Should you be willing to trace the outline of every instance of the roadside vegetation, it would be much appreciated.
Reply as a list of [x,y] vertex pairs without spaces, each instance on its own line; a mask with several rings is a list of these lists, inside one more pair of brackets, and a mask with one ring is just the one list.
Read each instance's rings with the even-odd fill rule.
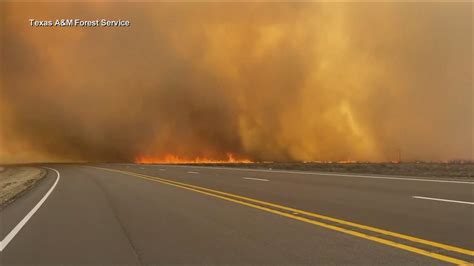
[[433,163],[423,162],[382,163],[364,163],[360,162],[348,163],[304,163],[300,162],[284,163],[278,163],[272,162],[270,163],[256,163],[234,164],[199,164],[209,166],[234,167],[250,168],[265,169],[294,170],[305,171],[324,172],[347,173],[374,174],[386,175],[405,176],[433,177],[442,178],[474,179],[474,162]]
[[19,166],[12,166],[4,167],[0,166],[0,208],[2,208],[17,198],[25,192],[45,176],[46,172],[44,169],[37,168],[33,167]]

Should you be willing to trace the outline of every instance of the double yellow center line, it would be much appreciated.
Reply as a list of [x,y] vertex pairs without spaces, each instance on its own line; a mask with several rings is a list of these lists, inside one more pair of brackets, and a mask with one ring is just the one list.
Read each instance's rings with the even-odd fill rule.
[[[169,185],[228,201],[257,209],[285,217],[347,234],[379,243],[422,255],[450,263],[460,265],[474,265],[469,262],[405,244],[399,243],[392,240],[356,231],[358,229],[364,230],[368,232],[415,243],[446,251],[470,256],[474,257],[474,251],[431,241],[382,229],[364,225],[331,217],[276,204],[234,194],[211,189],[157,177],[130,172],[107,168],[93,167],[99,169],[129,175]],[[317,218],[319,221],[307,218],[306,217]],[[331,224],[325,222],[331,222]],[[333,225],[334,223],[339,225]]]

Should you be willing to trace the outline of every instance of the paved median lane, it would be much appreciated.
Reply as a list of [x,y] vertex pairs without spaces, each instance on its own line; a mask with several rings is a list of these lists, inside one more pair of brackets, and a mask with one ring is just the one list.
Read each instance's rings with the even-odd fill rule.
[[96,169],[123,174],[175,187],[241,205],[279,216],[286,219],[290,219],[348,235],[422,256],[428,257],[443,262],[460,265],[471,265],[474,257],[474,251],[467,249],[424,239],[352,222],[307,211],[260,200],[235,194],[199,186],[193,185],[183,182],[179,182],[155,176],[146,175],[132,172],[106,168],[99,168],[95,167]]

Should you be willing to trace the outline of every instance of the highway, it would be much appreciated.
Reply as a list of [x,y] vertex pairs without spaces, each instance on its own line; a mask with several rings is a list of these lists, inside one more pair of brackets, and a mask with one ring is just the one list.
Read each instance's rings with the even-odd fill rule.
[[76,264],[124,265],[175,264],[219,265],[227,264],[250,265],[274,264],[285,265],[447,265],[472,263],[474,258],[474,184],[472,180],[462,180],[364,175],[314,173],[293,171],[240,169],[234,168],[163,165],[108,164],[51,164],[37,166],[49,168],[47,176],[30,191],[0,211],[0,265],[27,264],[39,265]]

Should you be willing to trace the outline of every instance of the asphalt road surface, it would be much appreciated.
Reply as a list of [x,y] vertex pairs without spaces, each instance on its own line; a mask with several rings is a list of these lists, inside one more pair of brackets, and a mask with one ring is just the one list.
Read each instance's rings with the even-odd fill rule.
[[145,265],[149,264],[248,265],[274,264],[285,265],[349,265],[447,265],[472,263],[474,252],[474,182],[424,178],[394,177],[367,175],[329,174],[285,171],[155,165],[111,164],[81,165],[52,165],[42,165],[48,168],[48,176],[26,194],[0,211],[0,265],[22,264],[47,265],[58,264]]

